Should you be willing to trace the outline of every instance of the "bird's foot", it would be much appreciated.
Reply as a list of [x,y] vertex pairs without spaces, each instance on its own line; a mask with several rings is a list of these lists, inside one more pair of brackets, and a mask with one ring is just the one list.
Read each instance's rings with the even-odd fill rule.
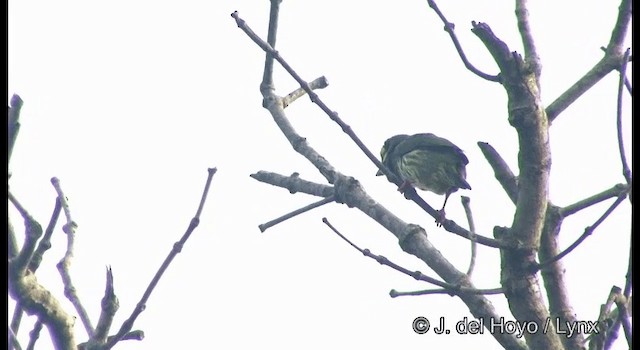
[[445,213],[444,209],[441,209],[437,211],[437,216],[435,221],[437,227],[442,227],[445,220],[446,220]]
[[405,193],[412,185],[408,180],[406,180],[398,187],[398,191],[401,193]]

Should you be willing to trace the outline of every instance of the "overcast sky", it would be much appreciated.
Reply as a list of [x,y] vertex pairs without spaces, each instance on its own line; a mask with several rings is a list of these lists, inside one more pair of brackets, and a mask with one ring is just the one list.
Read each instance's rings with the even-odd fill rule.
[[[402,252],[393,235],[357,210],[332,203],[259,233],[258,225],[317,200],[309,195],[296,194],[252,180],[248,175],[263,169],[324,183],[322,175],[292,149],[262,105],[259,89],[265,54],[237,27],[230,15],[235,9],[254,31],[266,39],[269,1],[9,1],[9,97],[15,92],[24,99],[19,137],[12,156],[10,190],[44,227],[48,222],[56,196],[49,179],[59,177],[78,227],[72,273],[78,291],[95,325],[98,316],[106,266],[112,266],[120,305],[112,334],[132,311],[161,262],[185,230],[196,209],[210,167],[218,167],[199,226],[159,284],[134,328],[146,331],[144,342],[122,342],[118,349],[205,348],[243,349],[257,347],[288,349],[454,347],[497,348],[491,335],[416,335],[410,326],[418,315],[454,323],[471,314],[459,299],[441,295],[390,299],[389,289],[404,291],[432,288],[362,256],[332,233],[320,220],[326,217],[357,244],[407,267],[437,277],[423,262]],[[376,154],[387,137],[400,133],[432,132],[456,143],[469,156],[468,181],[474,189],[453,194],[447,207],[447,217],[466,227],[459,195],[470,196],[478,233],[491,237],[494,225],[510,226],[514,209],[475,143],[490,142],[517,173],[517,136],[507,121],[506,95],[501,85],[481,80],[465,69],[440,21],[424,0],[385,1],[284,1],[281,7],[277,49],[307,82],[324,75],[331,85],[318,93]],[[550,129],[552,156],[550,201],[563,207],[623,182],[615,130],[617,75],[612,73],[559,116]],[[590,1],[530,2],[531,23],[542,61],[542,98],[547,105],[600,60],[618,12],[618,2]],[[433,244],[461,270],[467,270],[470,243],[434,225],[433,219],[399,194],[394,185],[375,175],[376,168],[321,110],[304,97],[285,110],[292,124],[307,141],[342,173],[356,177],[373,198],[405,221],[423,226]],[[581,246],[564,259],[569,292],[579,320],[595,320],[612,286],[624,286],[630,230],[631,209],[627,200]],[[471,62],[487,73],[499,72],[488,52],[470,30],[472,20],[486,22],[511,49],[522,53],[512,1],[439,1],[440,8],[453,24]],[[37,276],[71,311],[55,266],[64,253],[66,239],[59,226]],[[480,288],[498,288],[500,259],[497,250],[480,246],[473,282]],[[566,219],[559,242],[567,247],[608,208],[611,199]],[[284,96],[298,86],[278,65],[275,76],[276,92]],[[623,119],[627,156],[631,159],[630,97],[626,94]],[[500,313],[510,316],[502,296],[488,296]],[[32,324],[25,319],[18,336],[24,347]],[[444,197],[425,192],[423,199],[439,208]],[[20,234],[22,221],[12,208],[9,216]],[[76,325],[79,343],[87,339],[79,320]],[[49,344],[47,333],[39,341],[42,350]]]

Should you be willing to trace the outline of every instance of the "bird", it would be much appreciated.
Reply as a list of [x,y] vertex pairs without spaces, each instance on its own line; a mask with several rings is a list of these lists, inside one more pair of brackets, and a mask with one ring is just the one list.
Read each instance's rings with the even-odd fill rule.
[[[445,218],[445,206],[450,195],[460,189],[472,189],[466,179],[466,166],[469,162],[463,151],[457,146],[448,140],[430,133],[420,133],[412,135],[401,134],[390,137],[385,142],[381,150],[381,163],[403,182],[397,190],[404,193],[408,186],[413,186],[421,190],[427,191],[446,196],[442,207],[439,211],[439,216],[436,220],[437,226],[441,226]],[[376,175],[383,175],[380,169]]]

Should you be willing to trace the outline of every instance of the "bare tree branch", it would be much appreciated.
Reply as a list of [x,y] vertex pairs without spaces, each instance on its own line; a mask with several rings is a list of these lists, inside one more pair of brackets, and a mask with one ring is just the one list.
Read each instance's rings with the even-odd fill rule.
[[[372,162],[399,187],[403,182],[390,172],[364,144],[357,135],[353,132],[352,128],[339,118],[337,113],[331,110],[310,87],[277,52],[252,31],[245,21],[241,19],[236,11],[231,15],[235,20],[239,28],[243,30],[246,34],[264,50],[269,52],[301,86],[310,97],[311,101],[317,105],[335,122],[341,127],[342,131],[346,133]],[[335,182],[336,170],[307,143],[305,138],[300,137],[295,131],[285,116],[283,99],[273,95],[264,95],[263,106],[269,110],[278,126],[296,151],[308,159],[331,184]],[[405,198],[412,200],[431,216],[437,219],[441,218],[440,213],[424,201],[412,187],[404,192]],[[446,230],[465,238],[470,239],[471,235],[469,231],[461,227],[451,220],[445,219],[441,224]],[[494,241],[491,246],[498,247],[499,243]]]
[[22,347],[17,339],[16,335],[11,328],[8,328],[8,348],[9,350],[13,349],[18,350],[22,350]]
[[498,153],[491,145],[485,142],[477,142],[478,145],[489,164],[492,168],[495,176],[513,203],[516,204],[518,196],[518,180],[502,157]]
[[[563,325],[568,325],[577,324],[577,317],[571,304],[567,287],[565,276],[565,269],[562,261],[556,261],[552,264],[548,264],[541,270],[541,274],[545,288],[551,318]],[[558,244],[558,238],[562,225],[564,217],[560,208],[550,203],[548,204],[543,231],[541,238],[540,249],[538,255],[540,261],[547,261],[561,253]],[[580,332],[570,337],[566,336],[559,337],[566,349],[581,349],[584,342],[584,337]]]
[[[352,207],[356,207],[371,217],[376,217],[383,226],[398,237],[402,249],[422,260],[447,282],[455,282],[464,281],[466,276],[455,268],[428,240],[424,229],[416,225],[408,225],[387,211],[370,198],[354,178],[345,176],[334,169],[329,163],[307,144],[305,139],[297,134],[285,116],[281,98],[272,94],[265,96],[263,101],[267,101],[267,108],[272,115],[276,123],[295,150],[309,160],[329,182],[335,186],[336,201]],[[489,301],[482,296],[464,294],[459,296],[476,318],[488,319],[497,316],[495,310]],[[511,334],[497,334],[492,334],[499,343],[506,347],[514,349],[526,349],[526,344]],[[232,15],[239,27],[265,50],[269,50],[269,45],[260,40],[247,26],[244,20],[240,19],[236,11]],[[317,96],[304,81],[296,79],[309,95],[315,104]],[[275,51],[271,51],[275,58],[295,79],[297,74],[293,75],[289,67]],[[381,163],[369,152],[370,159],[381,169]],[[334,112],[330,116],[338,116]]]
[[[625,52],[623,62],[620,68],[620,75],[617,99],[616,121],[617,131],[617,135],[620,157],[622,165],[622,172],[627,184],[631,185],[632,179],[631,171],[627,162],[625,151],[624,142],[622,134],[622,115],[623,93],[624,83],[626,76],[626,69],[628,60],[630,53],[629,47]],[[629,197],[631,201],[631,193]]]
[[[50,241],[61,210],[61,204],[57,197],[56,199],[53,212],[48,225],[42,238],[39,242],[29,262],[28,269],[34,273],[36,272],[39,267],[45,252],[52,246]],[[14,333],[18,333],[19,326],[21,321],[23,310],[20,303],[16,303],[15,309],[12,317],[11,328]],[[13,235],[12,231],[9,235]]]
[[[476,231],[472,213],[470,206],[470,198],[466,196],[461,196],[461,202],[464,208],[467,219],[469,226],[469,232],[475,235],[475,231]],[[475,266],[477,250],[477,243],[474,236],[471,240],[471,253],[469,265],[466,274],[470,279],[473,272]]]
[[[283,107],[286,108],[292,103],[299,98],[307,94],[304,88],[300,87],[293,91],[283,98]],[[309,84],[309,88],[312,90],[327,88],[328,84],[328,80],[323,76],[314,80]]]
[[292,194],[300,192],[320,197],[328,197],[333,196],[334,190],[332,186],[320,184],[305,180],[300,178],[298,173],[295,173],[290,176],[286,176],[275,173],[264,171],[260,171],[249,176],[258,181],[286,189]]
[[443,13],[440,10],[434,0],[427,0],[429,6],[433,9],[444,24],[444,29],[449,35],[458,53],[466,68],[473,73],[482,78],[489,81],[496,82],[500,82],[500,75],[492,75],[482,72],[469,62],[455,33],[455,25],[447,20]]
[[631,0],[622,0],[619,9],[619,13],[604,57],[588,72],[546,108],[547,117],[550,123],[564,110],[604,77],[612,71],[620,66],[623,59],[622,47],[631,19]]
[[172,249],[158,270],[132,313],[128,319],[124,321],[120,329],[116,335],[108,338],[107,343],[103,348],[110,349],[126,336],[130,332],[137,317],[145,310],[147,301],[163,275],[173,260],[181,251],[184,245],[192,233],[199,224],[200,219],[200,215],[203,209],[207,196],[213,176],[217,172],[217,168],[209,168],[207,180],[204,189],[198,208],[195,215],[191,220],[187,229],[179,241],[175,243]]
[[526,63],[531,67],[538,78],[541,72],[541,66],[540,61],[534,41],[531,29],[528,9],[527,0],[517,0],[515,12],[518,24],[519,31],[521,36],[524,49]]
[[[385,208],[364,194],[363,203],[349,204],[344,202],[339,195],[341,191],[337,186],[332,187],[315,183],[300,179],[297,173],[289,177],[273,173],[263,171],[250,175],[259,181],[287,189],[291,193],[300,192],[322,197],[336,196],[338,203],[344,203],[351,207],[355,206],[363,211],[366,215],[370,217],[392,232],[398,237],[403,236],[403,225],[396,226],[396,225],[387,226],[386,222],[386,218],[393,214]],[[473,241],[489,247],[506,249],[510,247],[506,245],[503,242],[473,233]],[[392,228],[400,229],[400,231],[392,231]],[[455,230],[456,233],[460,230]]]
[[597,227],[605,220],[626,197],[626,193],[622,193],[617,199],[594,224],[586,228],[583,234],[573,243],[562,252],[556,256],[549,260],[540,263],[536,266],[539,270],[550,264],[561,259],[572,251],[590,235],[594,232]]
[[529,346],[535,349],[562,349],[562,343],[552,323],[547,329],[548,311],[543,299],[538,279],[531,269],[535,264],[539,244],[543,229],[548,202],[548,185],[551,160],[547,117],[541,102],[538,77],[540,72],[524,62],[519,54],[512,52],[504,42],[495,36],[487,24],[474,22],[473,33],[477,35],[487,48],[500,68],[503,86],[507,92],[509,123],[517,130],[519,145],[518,165],[520,171],[518,181],[518,193],[514,218],[511,228],[498,233],[497,238],[506,240],[520,248],[501,251],[501,281],[508,301],[519,300],[520,302],[510,302],[509,306],[515,319],[533,322],[541,329],[545,327],[548,332],[525,332],[524,336]]
[[8,163],[6,164],[10,164],[11,157],[14,146],[19,132],[20,126],[19,120],[20,112],[23,102],[19,95],[15,94],[11,97],[8,115]]
[[67,248],[64,257],[58,262],[57,267],[61,276],[64,286],[64,294],[71,302],[76,310],[85,329],[90,338],[92,338],[95,330],[89,316],[78,295],[70,274],[70,269],[75,247],[75,238],[76,230],[78,226],[72,218],[67,198],[61,188],[59,179],[52,177],[51,182],[55,189],[67,222],[63,226],[63,230],[67,236]]
[[[450,295],[452,294],[451,290],[445,289],[434,289],[413,291],[403,292],[397,291],[393,288],[389,293],[392,298],[400,297],[405,296],[419,296],[430,295],[445,294]],[[504,292],[502,288],[482,289],[474,288],[465,293],[488,295],[492,295],[503,294]]]
[[618,197],[622,194],[629,191],[629,186],[624,184],[617,184],[612,187],[604,191],[584,199],[560,209],[560,213],[563,217],[567,217],[591,206],[613,197]]
[[[273,82],[273,70],[274,60],[270,52],[265,50],[266,55],[265,60],[265,66],[262,83],[261,82],[260,89],[263,95],[274,92],[275,88]],[[268,29],[268,36],[267,41],[272,48],[275,48],[276,44],[277,31],[279,10],[279,6],[282,0],[271,0],[269,28]],[[263,107],[267,105],[263,103]]]
[[[463,293],[478,294],[498,294],[501,292],[495,292],[501,289],[478,289],[472,286],[470,282],[466,277],[464,283],[466,287],[461,287],[461,284],[455,284],[447,283],[425,275],[419,271],[411,271],[403,267],[392,262],[387,258],[381,255],[377,255],[373,253],[368,249],[362,249],[347,238],[329,222],[329,221],[326,217],[321,220],[327,226],[342,239],[365,256],[373,259],[382,265],[386,265],[395,270],[411,277],[415,279],[433,284],[443,288],[443,290],[438,290],[453,296]],[[393,297],[399,296],[399,294],[391,295]]]
[[326,204],[334,201],[334,197],[331,196],[310,204],[302,208],[297,209],[280,217],[270,221],[264,224],[259,225],[260,232],[264,232],[267,229],[296,216]]
[[107,266],[106,273],[106,279],[104,296],[101,302],[101,313],[96,327],[94,337],[89,341],[102,345],[107,341],[108,333],[111,327],[115,315],[119,308],[119,302],[117,297],[115,294],[114,279],[112,269]]
[[43,324],[40,320],[37,320],[34,325],[34,327],[30,333],[29,332],[30,338],[29,342],[27,346],[27,350],[31,350],[35,349],[35,344],[36,342],[39,338],[41,330],[42,330]]

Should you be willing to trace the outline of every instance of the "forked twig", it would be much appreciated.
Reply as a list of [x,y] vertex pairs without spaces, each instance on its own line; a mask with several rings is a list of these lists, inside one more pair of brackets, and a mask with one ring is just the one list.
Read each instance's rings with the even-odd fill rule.
[[[335,233],[342,239],[355,249],[364,255],[375,260],[382,265],[386,265],[393,269],[411,277],[415,279],[427,282],[443,288],[443,289],[432,293],[432,291],[425,294],[441,294],[445,293],[450,295],[467,294],[497,294],[501,293],[501,288],[489,289],[481,289],[464,287],[441,281],[425,275],[419,271],[411,271],[403,267],[392,262],[384,256],[374,254],[368,249],[362,249],[352,242],[342,234],[329,222],[327,218],[323,218],[322,221],[324,223]],[[398,292],[392,291],[391,296],[394,297],[399,296]]]
[[437,6],[434,0],[427,0],[429,6],[433,9],[444,24],[444,29],[449,35],[463,63],[468,70],[480,77],[486,80],[494,82],[500,82],[500,75],[492,75],[482,72],[469,62],[455,33],[455,25],[447,20],[444,15]]
[[148,299],[166,270],[173,260],[181,250],[195,228],[199,225],[200,217],[205,202],[207,197],[212,179],[217,170],[216,168],[208,168],[208,175],[204,190],[197,210],[195,215],[191,220],[187,229],[179,241],[174,244],[173,248],[165,259],[148,286],[139,302],[128,319],[124,321],[120,329],[116,335],[108,338],[107,343],[104,348],[110,349],[127,335],[132,328],[135,321],[140,314],[145,310]]
[[619,195],[615,202],[606,210],[600,218],[598,218],[594,224],[586,228],[583,234],[573,243],[563,251],[556,256],[544,262],[542,262],[537,265],[537,270],[541,269],[550,264],[561,259],[572,251],[585,240],[588,236],[592,234],[595,230],[615,209],[626,197],[626,193],[622,193],[624,194]]

